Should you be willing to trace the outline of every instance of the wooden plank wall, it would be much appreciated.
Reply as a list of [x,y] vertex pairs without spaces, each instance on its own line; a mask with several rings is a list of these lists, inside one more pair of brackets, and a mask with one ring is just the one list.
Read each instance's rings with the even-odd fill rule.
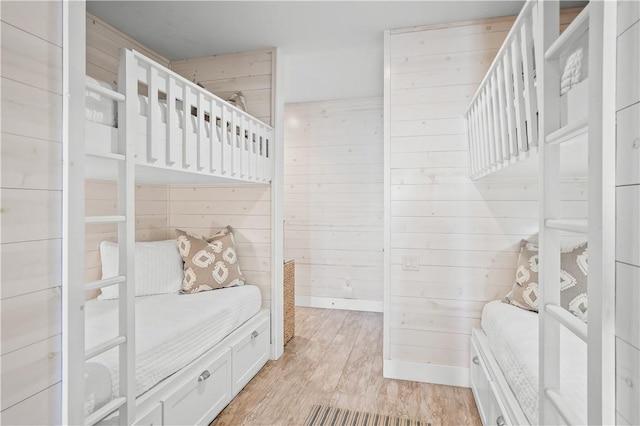
[[2,266],[0,283],[1,371],[0,424],[61,424],[61,249],[62,167],[62,1],[20,2],[2,2],[1,6],[1,102],[2,118],[1,141],[1,223],[0,254]]
[[87,58],[87,74],[94,78],[114,84],[117,84],[118,66],[119,68],[120,49],[125,48],[134,49],[147,56],[164,66],[169,67],[169,60],[148,48],[112,26],[87,12],[86,40],[87,46],[86,54]]
[[208,90],[225,100],[236,91],[242,91],[246,100],[248,112],[271,126],[272,113],[273,67],[273,49],[256,51],[194,58],[175,61],[171,61],[171,69],[191,81],[202,84]]
[[[357,301],[365,302],[363,306],[382,305],[383,247],[383,129],[382,98],[373,98],[291,104],[285,106],[285,139],[284,203],[285,231],[284,248],[285,258],[296,260],[296,298],[298,304],[310,306],[331,306],[330,301],[334,299],[349,299],[341,301],[340,306],[354,308]],[[329,303],[322,304],[323,299]]]
[[[136,241],[156,241],[174,238],[174,234],[168,231],[168,185],[146,185],[138,184],[136,188]],[[85,253],[85,281],[90,282],[101,278],[101,265],[99,247],[102,240],[117,242],[117,224],[92,224],[86,226]],[[116,183],[111,181],[87,180],[85,186],[85,207],[87,216],[112,215],[117,214],[117,190]],[[98,295],[99,291],[87,295],[87,297],[92,298]]]
[[260,287],[265,305],[270,300],[271,266],[271,202],[270,187],[265,185],[260,186],[256,185],[238,186],[240,185],[182,186],[171,185],[169,192],[169,234],[173,236],[175,227],[205,236],[210,236],[221,228],[231,224],[233,229],[240,267],[248,282]]
[[[538,232],[538,190],[536,181],[471,181],[469,177],[468,150],[463,117],[468,105],[512,24],[514,16],[486,20],[392,31],[390,37],[390,210],[391,275],[390,288],[390,359],[468,368],[470,330],[480,325],[481,309],[487,301],[502,298],[509,290],[513,282],[520,240]],[[583,181],[562,183],[566,216],[586,217],[587,184]],[[418,270],[408,270],[403,265],[417,259]]]

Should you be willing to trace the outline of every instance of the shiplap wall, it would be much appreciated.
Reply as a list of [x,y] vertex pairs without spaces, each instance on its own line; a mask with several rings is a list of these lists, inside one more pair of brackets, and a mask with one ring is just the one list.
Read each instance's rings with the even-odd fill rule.
[[267,124],[271,124],[272,115],[273,65],[273,49],[248,52],[171,61],[171,69],[189,80],[202,85],[208,90],[225,100],[234,92],[241,91],[245,98],[248,112]]
[[[390,279],[386,358],[391,360],[467,368],[469,360],[469,337],[471,329],[480,325],[481,309],[487,301],[502,298],[509,290],[513,282],[520,240],[537,233],[538,215],[538,188],[536,182],[482,180],[474,183],[469,179],[468,151],[463,118],[469,103],[512,24],[514,16],[486,20],[390,31],[388,53],[390,60],[390,156],[389,161],[390,195]],[[584,217],[586,213],[586,182],[564,182],[562,188],[566,216]],[[563,22],[570,21],[577,11],[563,12]],[[410,263],[417,259],[418,270],[406,270],[405,263]]]
[[[155,241],[175,238],[173,234],[168,231],[168,185],[146,185],[138,184],[136,188],[136,241]],[[99,247],[102,240],[117,242],[117,224],[91,224],[86,226],[85,253],[85,282],[101,279],[101,265]],[[85,184],[85,211],[88,216],[111,215],[117,214],[117,187],[115,182],[109,181],[87,180]],[[92,298],[99,294],[99,290],[86,296]]]
[[164,66],[169,67],[169,60],[155,52],[103,21],[87,12],[86,35],[87,48],[86,53],[87,60],[86,69],[88,75],[99,80],[105,81],[116,85],[119,65],[120,49],[125,48],[134,49],[145,55]]
[[271,201],[270,187],[265,185],[259,186],[254,185],[243,187],[238,185],[184,186],[172,186],[169,190],[169,232],[172,237],[176,236],[173,229],[177,228],[208,237],[221,228],[231,224],[233,229],[240,267],[248,283],[260,286],[263,301],[270,301],[271,263]]
[[0,6],[1,28],[1,100],[2,104],[1,155],[1,240],[0,251],[2,270],[0,290],[1,318],[1,381],[0,424],[61,424],[61,294],[62,122],[62,1],[22,2],[2,1]]
[[617,78],[616,108],[617,112],[616,159],[616,348],[616,397],[617,425],[635,425],[640,424],[640,359],[640,315],[638,309],[640,305],[640,145],[640,87],[637,82],[640,71],[640,3],[632,1],[619,1],[618,5]]
[[284,194],[285,238],[284,242],[285,258],[296,261],[296,300],[298,305],[328,307],[333,306],[351,309],[382,310],[383,237],[383,102],[381,98],[372,98],[290,104],[285,106]]

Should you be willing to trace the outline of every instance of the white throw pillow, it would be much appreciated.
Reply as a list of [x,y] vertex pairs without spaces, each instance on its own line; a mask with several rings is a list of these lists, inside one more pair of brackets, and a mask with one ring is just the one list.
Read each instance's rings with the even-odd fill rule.
[[[176,293],[180,290],[183,278],[183,262],[175,240],[167,240],[151,242],[136,242],[135,247],[135,296],[141,296]],[[117,243],[102,241],[100,247],[102,266],[102,279],[117,276],[119,264]],[[101,300],[118,298],[118,285],[102,288],[102,294],[97,298]]]

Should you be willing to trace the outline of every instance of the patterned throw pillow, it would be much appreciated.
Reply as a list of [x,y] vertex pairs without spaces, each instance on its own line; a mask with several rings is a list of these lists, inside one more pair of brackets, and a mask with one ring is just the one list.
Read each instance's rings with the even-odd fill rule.
[[178,248],[184,262],[184,275],[181,293],[194,293],[221,288],[244,285],[245,281],[239,266],[233,234],[228,226],[208,239],[180,230],[176,229]]
[[534,244],[522,239],[520,252],[517,265],[515,281],[511,290],[502,301],[527,310],[538,312],[538,247]]
[[[587,243],[583,243],[567,251],[561,253],[560,287],[561,291],[561,306],[586,322],[588,305],[587,290],[588,262],[588,252]],[[520,256],[519,256],[515,282],[512,289],[502,301],[518,307],[532,311],[538,312],[538,246],[522,239]]]

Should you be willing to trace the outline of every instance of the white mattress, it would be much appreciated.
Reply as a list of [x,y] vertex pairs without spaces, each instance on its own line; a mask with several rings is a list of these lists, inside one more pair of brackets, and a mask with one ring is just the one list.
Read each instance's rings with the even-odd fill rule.
[[[136,396],[140,396],[161,381],[196,359],[257,313],[261,307],[261,293],[257,286],[247,285],[193,294],[168,294],[136,298]],[[85,379],[87,388],[93,391],[87,393],[85,412],[90,413],[118,394],[118,350],[114,349],[92,359],[92,367]],[[90,348],[118,335],[118,300],[91,300],[85,304],[86,332],[86,347]],[[105,371],[110,372],[111,390],[105,398]]]
[[[538,419],[538,314],[498,301],[493,301],[486,304],[483,310],[481,325],[488,338],[492,352],[516,398],[531,424],[539,424]],[[586,344],[571,332],[561,327],[560,390],[578,417],[586,420],[587,384],[586,378],[587,366],[587,357]]]

